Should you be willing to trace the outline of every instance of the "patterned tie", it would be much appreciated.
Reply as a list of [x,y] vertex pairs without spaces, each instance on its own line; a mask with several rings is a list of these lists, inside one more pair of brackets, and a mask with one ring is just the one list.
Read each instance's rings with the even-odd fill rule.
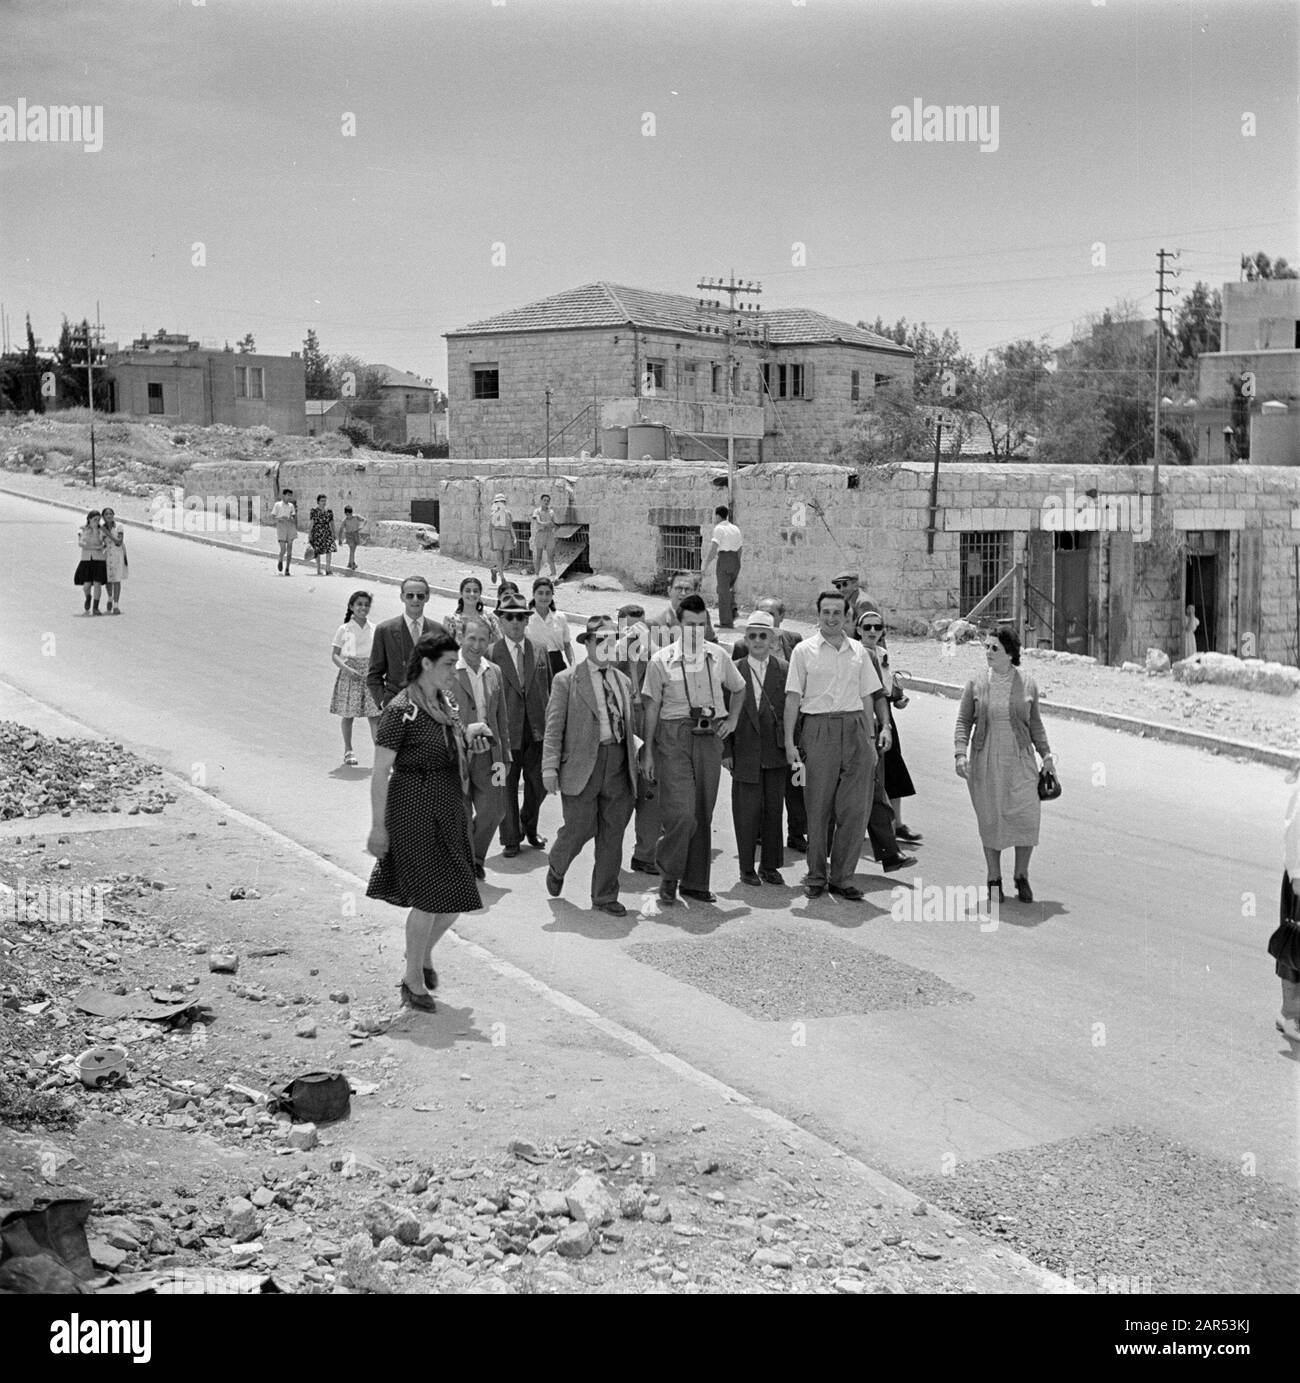
[[601,667],[600,671],[605,702],[612,736],[615,743],[622,743],[624,737],[623,718],[616,691],[608,676],[608,669]]

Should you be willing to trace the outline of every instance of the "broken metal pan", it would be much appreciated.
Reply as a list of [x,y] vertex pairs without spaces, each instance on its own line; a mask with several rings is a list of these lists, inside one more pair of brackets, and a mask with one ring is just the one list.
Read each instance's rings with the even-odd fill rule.
[[76,1066],[78,1074],[83,1084],[92,1089],[98,1088],[115,1078],[125,1075],[128,1061],[128,1054],[125,1048],[114,1046],[89,1048],[77,1057]]

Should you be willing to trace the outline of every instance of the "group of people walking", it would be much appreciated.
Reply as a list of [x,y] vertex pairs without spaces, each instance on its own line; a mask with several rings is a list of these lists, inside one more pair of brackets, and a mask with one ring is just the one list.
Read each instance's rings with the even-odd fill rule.
[[[717,901],[711,883],[712,819],[724,765],[731,774],[732,813],[743,885],[785,887],[783,845],[806,854],[805,895],[859,901],[865,895],[853,882],[865,834],[886,873],[916,863],[901,847],[921,839],[901,821],[901,803],[916,793],[897,741],[894,714],[908,705],[903,676],[890,667],[884,618],[847,571],[816,597],[817,630],[805,640],[781,628],[784,606],[770,598],[750,613],[731,656],[716,642],[696,571],[674,576],[670,607],[651,621],[638,603],[589,619],[577,639],[587,656],[579,662],[549,580],[536,580],[529,602],[511,581],[498,586],[496,610],[485,610],[477,577],[462,582],[456,610],[441,624],[424,616],[429,584],[414,575],[402,583],[403,614],[370,628],[368,664],[362,669],[370,595],[355,592],[335,643],[336,703],[368,716],[375,740],[370,848],[378,857],[368,895],[409,909],[403,1002],[421,1010],[434,1008],[432,948],[460,912],[480,907],[487,852],[498,835],[505,858],[548,847],[537,823],[545,794],[560,794],[563,823],[547,854],[545,885],[550,897],[560,897],[575,857],[594,841],[591,907],[616,919],[628,912],[620,897],[625,835],[635,819],[631,869],[656,875],[658,904]],[[1015,631],[1001,628],[985,640],[986,667],[965,688],[956,726],[956,769],[969,786],[986,858],[989,896],[1002,901],[1001,853],[1014,848],[1016,896],[1032,902],[1027,867],[1039,833],[1038,755],[1054,771],[1032,678],[1021,671]]]
[[[78,535],[80,558],[74,573],[74,584],[82,588],[84,599],[83,613],[91,616],[122,614],[121,587],[129,572],[124,531],[116,519],[114,510],[107,507],[101,510],[90,510]],[[106,589],[107,593],[107,610],[102,612],[100,606]]]
[[[355,514],[351,505],[345,506],[342,520],[336,524],[333,510],[328,507],[327,496],[321,493],[309,513],[307,543],[303,560],[314,560],[318,576],[333,576],[333,554],[346,544],[348,551],[347,570],[356,570],[356,550],[361,538],[365,519]],[[271,511],[277,538],[277,572],[287,576],[291,574],[294,545],[299,535],[298,505],[291,488],[283,488]]]

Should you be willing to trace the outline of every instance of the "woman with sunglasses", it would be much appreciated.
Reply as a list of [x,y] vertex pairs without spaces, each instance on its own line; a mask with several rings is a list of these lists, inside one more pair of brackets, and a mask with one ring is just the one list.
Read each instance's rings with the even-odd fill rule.
[[915,788],[900,749],[896,712],[910,703],[902,687],[900,674],[893,672],[886,643],[885,626],[882,613],[873,609],[864,609],[858,617],[856,628],[859,637],[870,654],[874,654],[881,680],[892,709],[891,716],[894,731],[890,747],[882,756],[885,791],[894,815],[894,834],[899,841],[912,844],[921,842],[922,836],[902,823],[901,804],[903,798],[915,796]]
[[565,615],[554,607],[554,585],[550,578],[538,577],[533,584],[531,605],[533,613],[526,628],[526,635],[549,661],[552,676],[575,664],[576,658],[573,642]]
[[464,578],[459,585],[459,600],[453,612],[443,620],[443,628],[459,644],[463,641],[465,622],[471,616],[483,619],[488,625],[492,643],[502,637],[499,622],[493,614],[485,609],[482,599],[483,583],[476,577],[471,575]]
[[1002,901],[1001,851],[1014,847],[1016,897],[1023,903],[1034,901],[1027,874],[1030,858],[1039,837],[1041,805],[1037,790],[1039,770],[1034,750],[1043,756],[1043,766],[1056,771],[1039,709],[1039,693],[1033,678],[1020,670],[1021,641],[1013,629],[1000,628],[983,639],[986,668],[967,682],[959,709],[954,742],[957,774],[967,781],[986,859],[990,901],[995,887]]

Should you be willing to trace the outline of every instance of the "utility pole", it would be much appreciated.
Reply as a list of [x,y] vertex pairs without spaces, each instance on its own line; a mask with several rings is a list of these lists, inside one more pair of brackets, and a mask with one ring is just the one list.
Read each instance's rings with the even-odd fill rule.
[[1153,476],[1153,507],[1160,489],[1161,424],[1164,318],[1164,300],[1166,293],[1172,291],[1165,287],[1166,276],[1177,276],[1177,271],[1166,268],[1166,260],[1177,259],[1178,253],[1160,249],[1158,255],[1157,326],[1154,419]]
[[93,329],[89,327],[83,332],[79,329],[71,336],[74,344],[83,346],[86,352],[86,363],[88,382],[88,404],[90,412],[90,442],[92,477],[92,489],[97,486],[97,464],[95,426],[94,369],[101,346],[102,328],[100,321],[99,304],[97,301],[96,323]]
[[933,554],[937,519],[938,496],[942,433],[945,425],[943,412],[937,412],[936,418],[934,462],[930,489],[929,512],[929,521],[927,533],[927,553]]
[[698,300],[698,309],[703,315],[698,330],[701,335],[721,336],[727,343],[727,353],[725,365],[726,386],[728,493],[731,522],[736,522],[737,511],[736,476],[734,454],[734,401],[733,376],[739,362],[734,350],[737,343],[766,344],[766,328],[757,317],[762,307],[755,303],[736,302],[738,297],[755,297],[763,292],[761,282],[736,280],[733,270],[726,281],[715,279],[701,280],[696,286],[701,292],[727,293],[728,299],[725,307],[720,298]]
[[550,461],[550,409],[552,393],[551,387],[548,383],[545,389],[545,470],[548,480],[551,474]]

